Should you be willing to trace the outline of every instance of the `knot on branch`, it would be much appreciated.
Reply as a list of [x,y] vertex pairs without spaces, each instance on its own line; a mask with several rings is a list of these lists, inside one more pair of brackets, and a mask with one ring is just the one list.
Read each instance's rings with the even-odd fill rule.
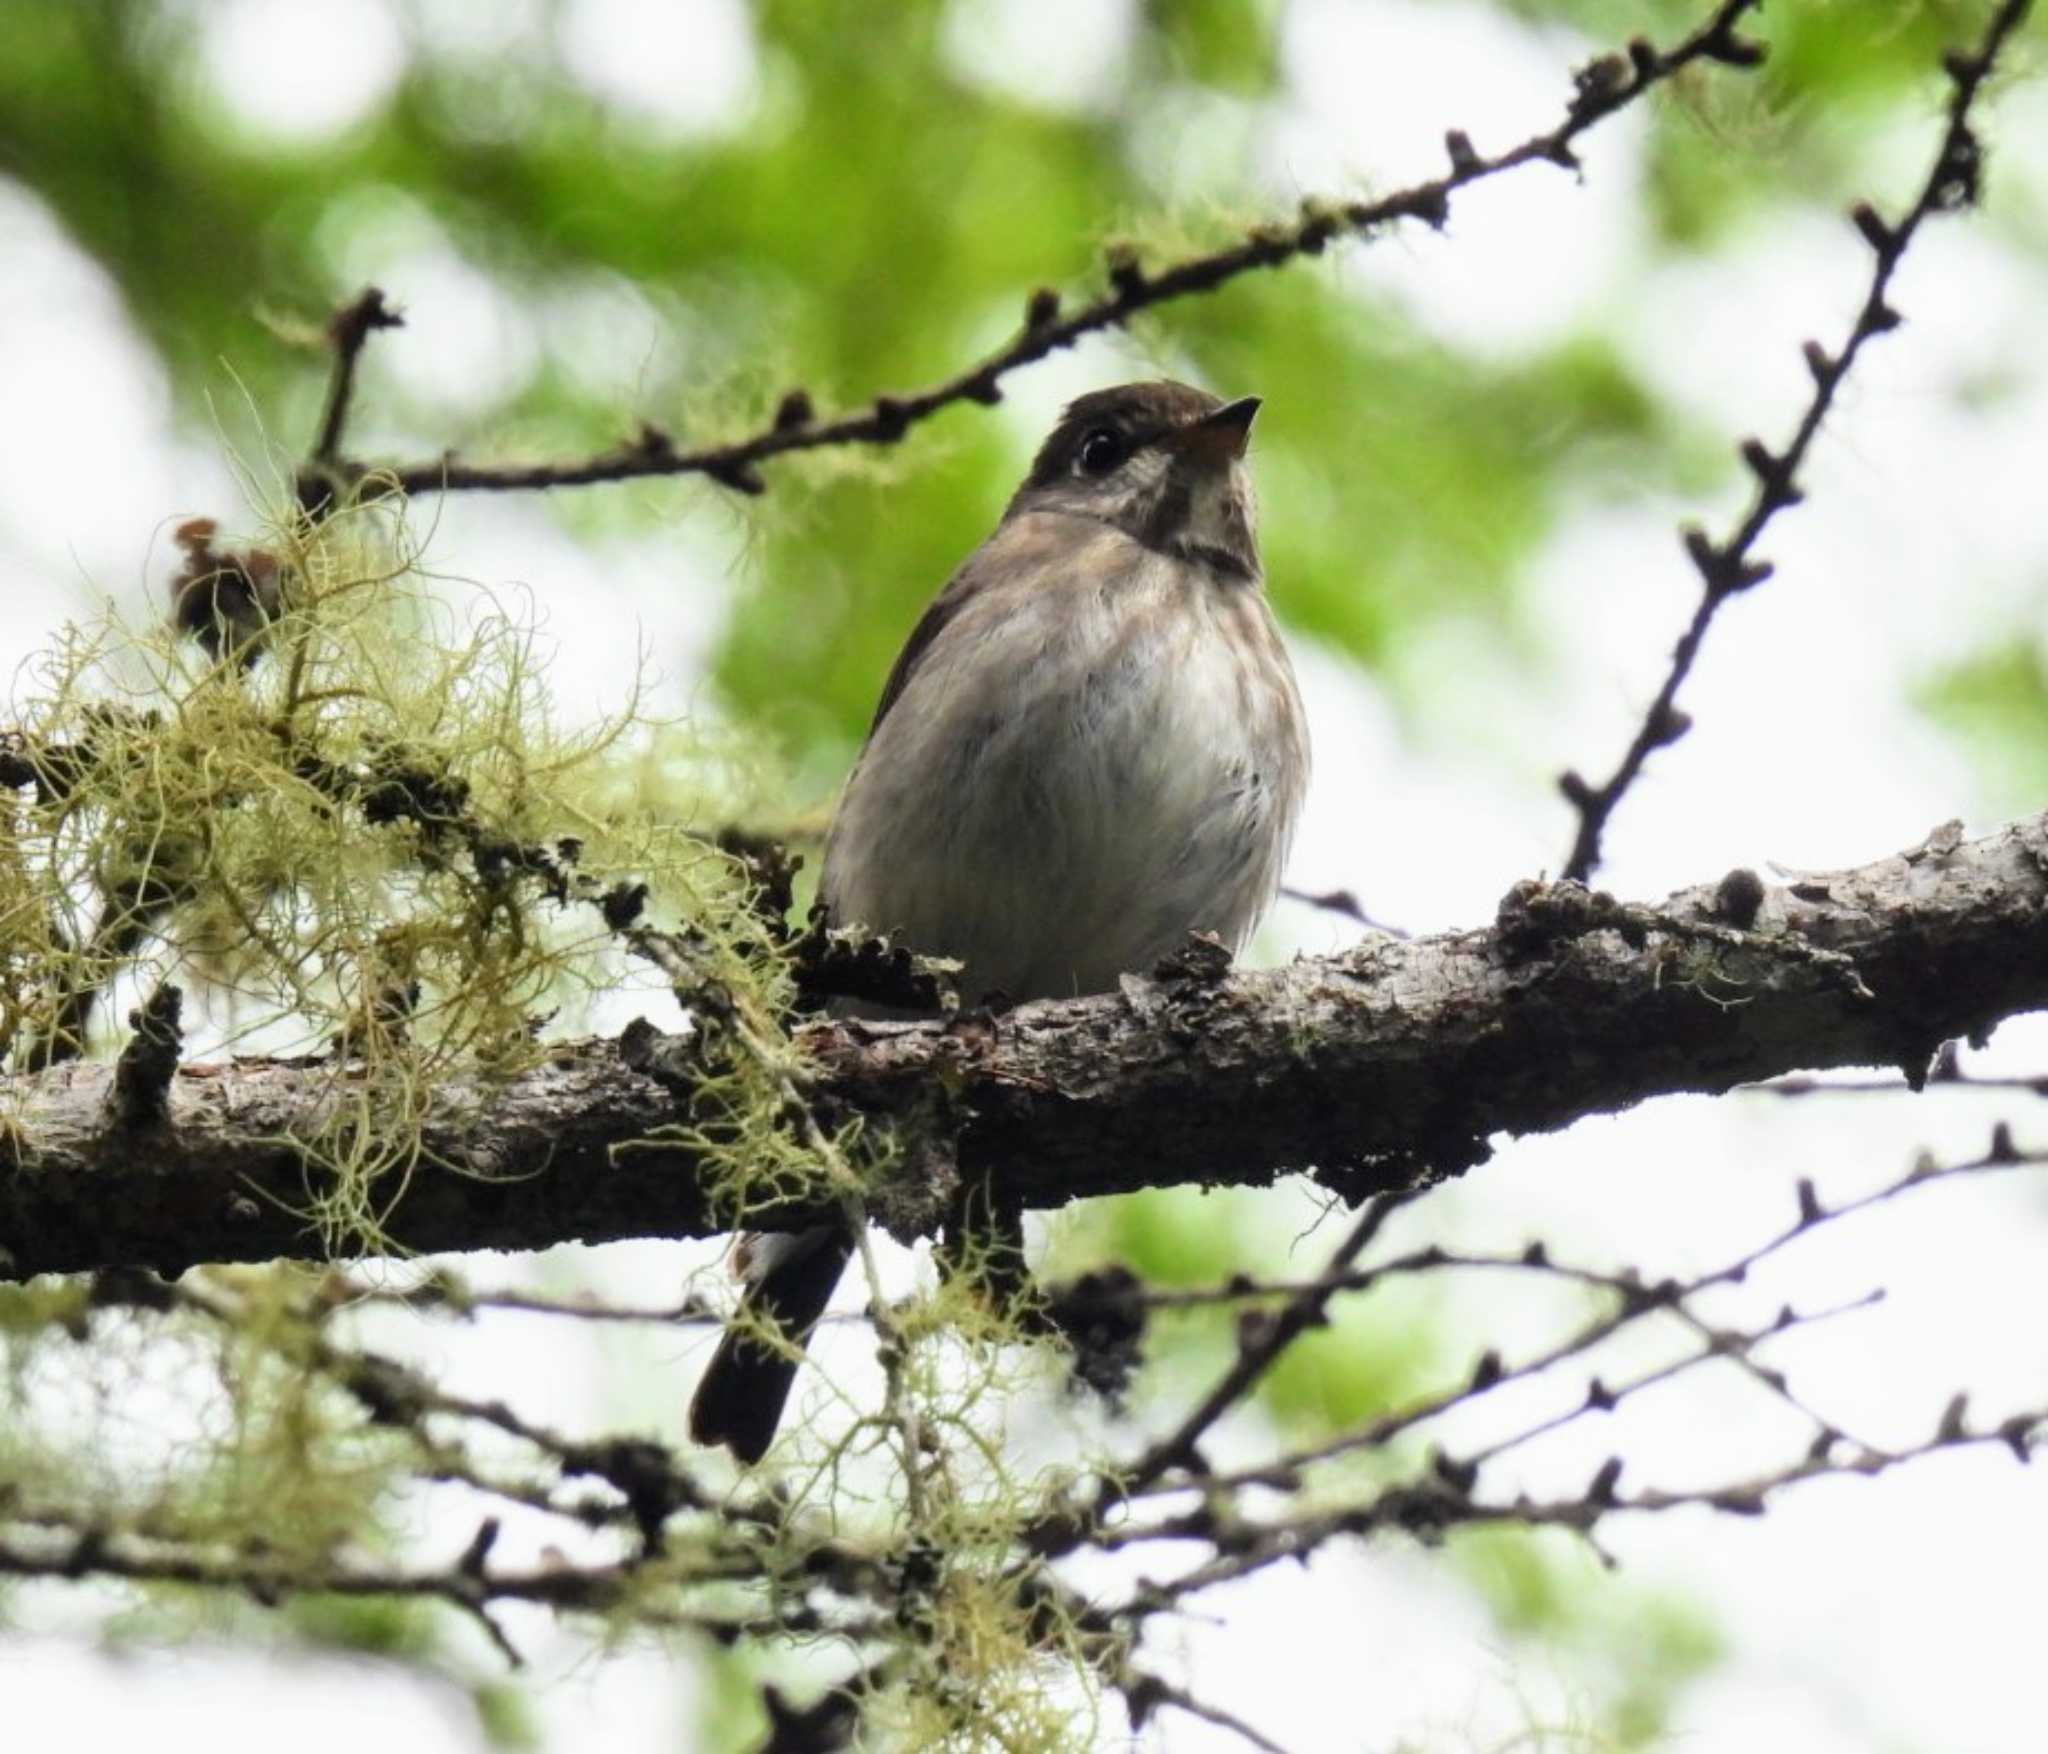
[[1746,931],[1754,925],[1765,897],[1765,885],[1754,870],[1744,867],[1731,870],[1721,879],[1715,890],[1714,908],[1718,917],[1731,926]]
[[628,1069],[654,1080],[686,1100],[696,1094],[705,1062],[705,1038],[702,1032],[671,1034],[661,1030],[642,1015],[629,1021],[617,1040],[619,1059]]
[[183,992],[172,984],[157,986],[143,1005],[130,1012],[128,1022],[135,1032],[119,1057],[113,1085],[113,1124],[134,1131],[158,1125],[167,1120],[170,1085],[178,1067],[183,1041],[181,1022]]
[[1954,212],[1974,207],[1980,201],[1983,158],[1981,143],[1968,124],[1959,124],[1946,142],[1929,190],[1929,203],[1931,211]]
[[875,437],[881,442],[892,443],[900,439],[908,429],[911,421],[911,411],[903,399],[889,395],[878,395],[873,400],[871,422]]
[[750,497],[760,496],[766,492],[767,484],[765,479],[749,460],[743,457],[725,457],[708,460],[703,465],[703,471],[711,480],[731,490]]
[[1163,982],[1178,983],[1198,989],[1210,989],[1220,985],[1229,973],[1234,961],[1231,951],[1214,932],[1197,931],[1189,933],[1178,947],[1158,960],[1152,971],[1153,977]]
[[86,1302],[89,1309],[128,1309],[164,1313],[175,1307],[177,1294],[171,1283],[152,1270],[134,1265],[119,1265],[105,1268],[93,1274]]
[[623,933],[637,924],[643,915],[650,892],[649,885],[643,881],[629,883],[622,879],[604,891],[598,900],[600,914],[607,928],[614,933]]
[[1105,251],[1105,272],[1118,298],[1126,302],[1136,302],[1144,297],[1148,283],[1135,247],[1127,243],[1112,243]]
[[1066,1285],[1048,1288],[1041,1314],[1044,1327],[1064,1340],[1070,1349],[1070,1380],[1103,1396],[1115,1410],[1121,1410],[1125,1393],[1142,1359],[1147,1316],[1142,1283],[1129,1268],[1114,1266],[1087,1273]]
[[1310,199],[1302,201],[1299,211],[1299,222],[1295,237],[1295,245],[1304,255],[1320,255],[1340,230],[1342,218],[1325,203]]
[[1600,929],[1624,927],[1630,911],[1609,892],[1593,890],[1571,879],[1552,883],[1527,878],[1514,884],[1498,904],[1495,923],[1503,948],[1512,958],[1530,957],[1557,943],[1572,940]]
[[795,1706],[777,1686],[770,1682],[762,1687],[760,1697],[769,1725],[767,1739],[758,1745],[757,1754],[835,1754],[852,1745],[860,1726],[860,1700],[843,1688],[830,1688],[810,1706]]
[[454,772],[422,765],[395,747],[377,751],[368,765],[360,769],[332,763],[310,753],[300,755],[293,768],[298,777],[324,794],[357,807],[368,825],[375,827],[410,821],[430,843],[463,826],[472,793],[468,781]]
[[362,1405],[371,1423],[394,1428],[415,1427],[426,1412],[429,1399],[420,1380],[405,1366],[376,1354],[364,1353],[346,1360],[346,1367],[338,1372],[338,1381]]
[[1748,559],[1738,542],[1719,547],[1700,527],[1688,525],[1680,532],[1686,553],[1700,574],[1709,593],[1716,598],[1723,598],[1751,588],[1766,581],[1775,570],[1771,562]]
[[929,1012],[943,1011],[958,1000],[950,977],[960,964],[943,958],[922,956],[886,937],[831,927],[821,906],[813,909],[806,930],[792,945],[799,1010],[817,1011],[832,999],[848,999],[895,1009]]
[[730,825],[718,831],[713,844],[739,864],[749,883],[749,909],[766,928],[772,941],[787,944],[794,936],[788,917],[794,905],[794,882],[805,861],[774,836],[758,834]]
[[381,289],[371,284],[354,299],[336,309],[328,318],[327,331],[329,342],[338,353],[351,356],[360,350],[374,331],[405,326],[402,311],[389,304]]
[[1638,62],[1623,53],[1605,53],[1575,68],[1572,73],[1575,95],[1568,111],[1575,120],[1586,120],[1601,114],[1628,93],[1640,75]]
[[1717,19],[1701,43],[1701,53],[1707,58],[1736,69],[1752,69],[1763,64],[1768,55],[1767,45],[1740,35],[1734,28],[1736,18],[1745,7],[1737,7]]
[[673,1513],[698,1503],[700,1494],[676,1466],[670,1452],[654,1440],[623,1437],[562,1450],[561,1465],[564,1476],[595,1476],[618,1491],[630,1510],[648,1555],[662,1552],[664,1524]]

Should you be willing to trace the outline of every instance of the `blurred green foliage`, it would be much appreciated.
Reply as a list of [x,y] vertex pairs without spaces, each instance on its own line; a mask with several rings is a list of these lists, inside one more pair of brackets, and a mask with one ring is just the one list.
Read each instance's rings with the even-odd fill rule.
[[429,1668],[451,1679],[473,1710],[478,1744],[504,1754],[522,1754],[541,1745],[541,1736],[526,1695],[518,1686],[497,1677],[483,1678],[457,1648],[450,1619],[423,1601],[330,1597],[294,1597],[284,1609],[285,1632],[310,1654],[362,1658]]
[[1585,1744],[1617,1751],[1665,1746],[1681,1689],[1720,1660],[1723,1640],[1687,1603],[1647,1586],[1600,1588],[1601,1564],[1580,1542],[1562,1531],[1493,1530],[1460,1531],[1449,1544],[1453,1560],[1477,1589],[1503,1632],[1574,1660],[1572,1672],[1587,1686]]
[[[1329,1246],[1323,1225],[1303,1237],[1299,1207],[1251,1189],[1160,1189],[1122,1198],[1089,1202],[1062,1225],[1044,1272],[1058,1280],[1113,1262],[1151,1284],[1166,1287],[1216,1286],[1241,1275],[1286,1276],[1286,1261],[1299,1260],[1303,1273]],[[1267,1414],[1312,1440],[1361,1423],[1423,1393],[1442,1365],[1436,1290],[1416,1280],[1396,1278],[1367,1298],[1345,1297],[1333,1301],[1326,1322],[1290,1347],[1261,1380],[1258,1395]],[[1218,1304],[1155,1319],[1146,1352],[1172,1369],[1219,1370],[1234,1347],[1241,1306]]]
[[[949,6],[928,0],[849,10],[811,0],[760,0],[751,14],[761,93],[745,126],[700,138],[668,139],[581,84],[560,47],[561,0],[539,5],[533,30],[469,42],[460,7],[406,0],[407,61],[388,99],[336,134],[280,142],[207,76],[208,9],[154,0],[10,0],[0,74],[0,170],[34,190],[116,281],[194,420],[231,371],[279,442],[309,432],[319,392],[319,363],[266,331],[260,313],[290,313],[309,326],[346,294],[368,240],[407,236],[484,274],[512,307],[542,311],[535,363],[475,408],[366,407],[357,432],[426,449],[567,454],[611,442],[643,414],[692,435],[755,417],[791,382],[830,405],[934,380],[1002,334],[1035,284],[1092,284],[1101,240],[1125,220],[1267,212],[1275,198],[1257,174],[1257,128],[1161,184],[1156,145],[1209,98],[1256,106],[1284,98],[1281,0],[1144,0],[1113,102],[1051,109],[978,83],[948,49]],[[1145,330],[1169,365],[1270,399],[1259,452],[1274,591],[1293,623],[1368,665],[1426,617],[1509,609],[1516,572],[1578,481],[1647,493],[1687,475],[1685,436],[1620,354],[1590,334],[1482,365],[1421,330],[1414,316],[1306,264],[1168,310]],[[713,674],[727,705],[820,777],[836,772],[864,726],[878,679],[925,598],[989,527],[1030,443],[1006,422],[958,409],[888,459],[887,491],[839,466],[785,467],[761,511]],[[1773,53],[1760,77],[1700,73],[1654,110],[1651,223],[1669,247],[1708,248],[1734,220],[1773,199],[1839,199],[1840,171],[1877,106],[1905,101],[1974,12],[1959,0],[1869,6],[1825,0],[1752,19]],[[1502,0],[1502,10],[1557,37],[1559,69],[1632,32],[1673,40],[1704,14],[1695,0]],[[675,339],[623,392],[579,369],[555,330],[625,297]],[[710,489],[680,486],[596,495],[568,515],[624,521],[666,517]]]
[[1984,772],[1994,808],[2015,810],[2037,809],[2048,790],[2048,653],[2036,638],[2018,637],[1994,645],[1931,676],[1921,690],[1922,706],[1959,735]]
[[[1208,98],[1255,105],[1284,98],[1281,0],[1148,0],[1138,8],[1122,86],[1108,106],[1037,107],[977,82],[948,49],[948,7],[937,0],[847,10],[809,0],[760,0],[752,15],[761,95],[746,126],[704,138],[667,139],[583,86],[559,48],[560,0],[517,40],[466,43],[459,8],[408,0],[408,60],[388,100],[337,134],[280,142],[206,76],[207,10],[151,0],[10,0],[0,74],[0,169],[34,190],[113,276],[195,420],[230,368],[277,441],[309,432],[320,387],[319,363],[266,331],[260,313],[290,313],[309,326],[348,292],[368,240],[409,237],[481,271],[513,307],[544,311],[535,364],[474,408],[365,406],[358,436],[477,453],[569,454],[611,442],[643,414],[691,436],[754,418],[791,382],[831,405],[935,380],[1003,334],[1035,284],[1090,285],[1101,240],[1125,220],[1258,215],[1274,203],[1256,173],[1257,128],[1162,186],[1154,146]],[[1368,665],[1429,616],[1510,610],[1513,579],[1573,485],[1589,478],[1639,494],[1697,472],[1698,452],[1619,353],[1590,334],[1482,365],[1421,330],[1414,315],[1302,266],[1248,279],[1150,320],[1144,336],[1169,367],[1269,398],[1260,451],[1270,566],[1280,607],[1295,624]],[[823,784],[862,732],[878,680],[925,598],[988,528],[1020,469],[1030,438],[1001,420],[958,409],[887,460],[887,491],[841,465],[785,467],[761,511],[713,675],[726,703]],[[1774,51],[1760,78],[1700,76],[1656,109],[1650,161],[1653,223],[1668,246],[1708,247],[1734,219],[1772,198],[1837,197],[1841,163],[1873,107],[1915,89],[1970,8],[1937,0],[1871,8],[1830,0],[1754,20]],[[1559,68],[1635,31],[1674,39],[1703,13],[1687,0],[1506,0],[1503,10],[1559,35]],[[630,297],[675,339],[626,391],[579,369],[554,329]],[[568,515],[623,521],[669,516],[708,489],[681,486],[594,495]]]
[[[1142,168],[1145,142],[1205,91],[1254,105],[1281,96],[1276,0],[1155,0],[1143,7],[1120,99],[1107,109],[1040,109],[974,83],[950,58],[939,0],[859,9],[766,0],[754,12],[762,91],[755,122],[729,136],[675,143],[638,128],[580,85],[544,35],[509,53],[458,53],[417,14],[408,64],[387,104],[337,135],[284,144],[256,131],[202,73],[206,10],[122,0],[12,0],[0,73],[0,168],[35,190],[115,279],[194,417],[230,366],[274,436],[286,443],[311,429],[320,366],[264,330],[258,313],[287,312],[310,324],[347,293],[365,239],[406,231],[490,276],[509,302],[531,308],[631,292],[678,340],[631,393],[585,381],[541,335],[540,362],[490,405],[459,414],[366,406],[357,431],[420,447],[567,454],[611,441],[643,414],[690,434],[756,416],[790,382],[829,405],[936,379],[1001,335],[1034,285],[1091,283],[1101,239],[1127,217],[1257,215],[1273,203],[1253,179],[1254,137],[1183,187],[1161,188]],[[1482,369],[1316,267],[1241,282],[1152,324],[1170,366],[1269,397],[1261,450],[1275,591],[1294,621],[1369,664],[1417,617],[1498,604],[1575,473],[1619,471],[1643,487],[1669,477],[1676,433],[1624,362],[1593,338],[1574,338],[1503,369]],[[828,773],[862,730],[879,678],[922,602],[992,523],[1031,441],[1004,422],[952,411],[890,460],[887,492],[841,467],[784,468],[762,514],[714,676],[729,706]],[[661,517],[704,488],[609,494],[611,518]]]
[[[317,412],[324,363],[277,333],[280,313],[309,328],[348,294],[365,255],[397,264],[386,290],[406,305],[406,248],[460,261],[533,326],[533,363],[455,411],[371,374],[356,429],[366,447],[564,456],[613,443],[644,415],[687,439],[757,421],[790,384],[831,408],[944,377],[1009,332],[1034,286],[1096,287],[1104,239],[1135,226],[1154,261],[1169,233],[1211,242],[1274,207],[1276,183],[1260,174],[1258,117],[1285,98],[1284,0],[1139,0],[1120,84],[1107,104],[1035,105],[971,77],[950,50],[944,0],[758,0],[751,17],[761,96],[737,131],[669,139],[580,84],[556,33],[565,0],[541,0],[530,32],[469,46],[456,0],[405,0],[406,63],[388,98],[335,134],[281,142],[205,75],[209,9],[168,0],[6,0],[0,67],[0,173],[30,190],[114,280],[195,430],[232,380],[277,443],[304,443]],[[1163,368],[1268,398],[1257,451],[1268,562],[1279,607],[1296,629],[1371,667],[1432,616],[1473,618],[1516,641],[1515,580],[1575,491],[1638,496],[1698,480],[1702,447],[1614,345],[1590,332],[1479,360],[1324,262],[1253,277],[1149,317],[1134,342]],[[1034,437],[1004,418],[962,407],[863,467],[830,457],[773,468],[711,668],[721,702],[824,790],[863,731],[881,676],[924,601],[995,520]],[[1755,78],[1704,72],[1652,107],[1646,197],[1653,249],[1705,251],[1774,202],[1839,203],[1875,116],[1926,112],[1929,68],[1981,13],[1961,0],[1812,0],[1752,20],[1773,56]],[[1591,1647],[1628,1634],[1642,1658],[1602,1720],[1624,1747],[1653,1740],[1673,1688],[1712,1659],[1713,1641],[1676,1608],[1621,1626],[1587,1620],[1589,1594],[1546,1547],[1505,1536],[1460,1545],[1504,1632]],[[1265,1410],[1310,1431],[1395,1403],[1438,1361],[1428,1311],[1391,1298],[1376,1316],[1349,1305],[1272,1373]],[[1247,1222],[1241,1200],[1166,1194],[1093,1213],[1072,1253],[1119,1259],[1159,1283],[1213,1282],[1278,1259],[1286,1239]],[[2036,798],[2048,777],[2048,669],[2031,644],[1998,649],[1930,686],[1928,703],[2005,761]],[[1669,42],[1704,16],[1707,0],[1494,0],[1502,15],[1555,38],[1560,111],[1569,63],[1639,32]],[[401,1656],[420,1635],[410,1614],[317,1603],[298,1622],[309,1642]],[[718,491],[685,483],[595,493],[559,509],[582,526],[672,520]],[[596,373],[563,336],[626,308],[650,314],[668,345]],[[1171,119],[1213,103],[1249,107],[1251,123],[1203,155],[1176,155]],[[1230,1342],[1223,1319],[1181,1323],[1182,1357],[1213,1364]],[[525,1735],[514,1704],[478,1695],[481,1717],[506,1746]]]

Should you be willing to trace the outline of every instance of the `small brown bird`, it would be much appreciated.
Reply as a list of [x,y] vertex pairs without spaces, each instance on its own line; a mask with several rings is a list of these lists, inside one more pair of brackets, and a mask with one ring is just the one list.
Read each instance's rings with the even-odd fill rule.
[[[1295,678],[1265,597],[1244,455],[1258,399],[1230,401],[1162,380],[1094,392],[1070,404],[993,533],[932,602],[895,663],[827,838],[819,892],[834,924],[880,931],[917,950],[959,959],[963,1000],[1052,998],[1113,990],[1121,973],[1145,971],[1197,929],[1239,949],[1275,895],[1305,788],[1310,754]],[[773,1319],[792,1346],[779,1350],[735,1329],[722,1340],[691,1405],[692,1436],[756,1462],[772,1442],[797,1369],[797,1353],[822,1313],[855,1245],[841,1228],[749,1238],[743,1247],[746,1311]]]

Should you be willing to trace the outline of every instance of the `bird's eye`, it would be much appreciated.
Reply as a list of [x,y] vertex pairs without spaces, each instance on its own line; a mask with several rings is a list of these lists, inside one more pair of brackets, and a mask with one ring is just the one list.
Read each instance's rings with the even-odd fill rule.
[[1077,465],[1082,474],[1092,476],[1106,475],[1122,461],[1126,453],[1123,438],[1112,429],[1099,428],[1089,432],[1083,440],[1077,455]]

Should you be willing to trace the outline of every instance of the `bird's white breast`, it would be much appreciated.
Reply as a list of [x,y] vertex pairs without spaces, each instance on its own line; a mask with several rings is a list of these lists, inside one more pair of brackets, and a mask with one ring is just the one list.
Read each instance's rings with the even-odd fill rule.
[[1262,594],[1252,583],[1168,558],[1104,526],[1074,535],[1070,525],[1043,560],[996,573],[1000,589],[974,592],[930,644],[872,737],[835,816],[821,887],[836,921],[893,933],[915,948],[962,958],[969,995],[997,989],[1018,999],[1110,989],[1123,971],[1145,969],[1198,928],[1239,947],[1274,894],[1305,781],[1307,760],[1291,673]]

